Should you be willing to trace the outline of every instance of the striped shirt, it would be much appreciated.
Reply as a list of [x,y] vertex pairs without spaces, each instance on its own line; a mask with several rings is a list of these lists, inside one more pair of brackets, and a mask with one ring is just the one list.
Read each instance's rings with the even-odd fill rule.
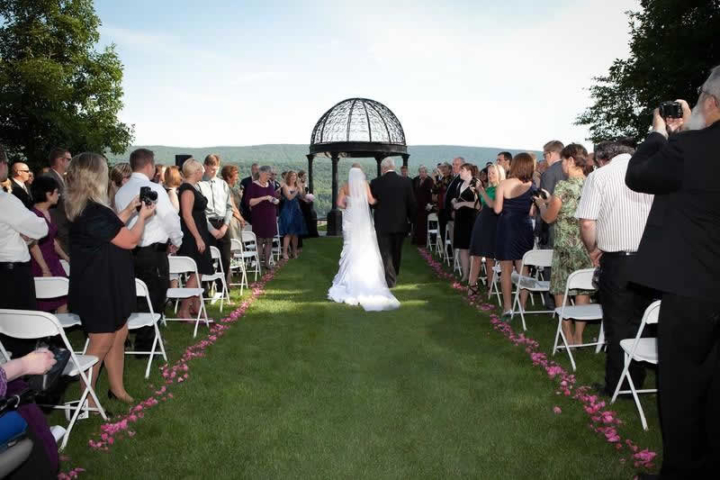
[[625,185],[625,178],[631,155],[627,154],[615,156],[609,164],[591,173],[586,179],[579,204],[575,214],[576,218],[581,219],[596,220],[596,239],[598,248],[604,252],[637,251],[653,201],[653,195],[638,193],[631,190]]

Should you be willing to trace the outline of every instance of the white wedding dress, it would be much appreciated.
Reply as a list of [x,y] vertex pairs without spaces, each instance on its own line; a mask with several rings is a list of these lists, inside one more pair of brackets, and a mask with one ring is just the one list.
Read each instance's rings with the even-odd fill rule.
[[339,264],[339,270],[328,293],[328,298],[336,302],[362,306],[365,311],[380,311],[398,309],[400,304],[387,287],[382,260],[379,251],[375,230],[371,218],[367,194],[367,186],[364,173],[358,168],[351,168],[349,175],[349,193],[343,217],[343,233],[344,243]]

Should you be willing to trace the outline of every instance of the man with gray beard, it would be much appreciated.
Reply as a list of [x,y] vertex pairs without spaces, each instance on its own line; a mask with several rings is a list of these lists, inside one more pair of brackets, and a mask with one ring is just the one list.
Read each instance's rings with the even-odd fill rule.
[[699,98],[692,113],[686,101],[681,101],[683,118],[662,118],[655,109],[652,132],[630,161],[626,176],[626,186],[635,191],[655,195],[653,203],[638,251],[636,267],[631,279],[641,285],[655,289],[663,295],[658,326],[658,368],[659,406],[663,440],[663,462],[660,479],[718,478],[720,468],[720,298],[720,160],[720,65],[698,90]]

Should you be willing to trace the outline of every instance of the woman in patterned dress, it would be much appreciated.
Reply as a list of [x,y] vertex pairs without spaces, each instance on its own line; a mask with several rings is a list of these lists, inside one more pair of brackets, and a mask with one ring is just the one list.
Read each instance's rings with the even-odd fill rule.
[[[578,144],[570,144],[563,149],[561,153],[563,172],[568,176],[567,180],[558,182],[553,195],[546,201],[536,197],[536,203],[540,210],[542,219],[549,224],[554,223],[554,247],[550,285],[550,293],[554,295],[556,305],[561,306],[564,301],[565,288],[569,275],[576,270],[592,268],[592,262],[585,249],[581,239],[579,221],[574,215],[578,205],[586,175],[593,171],[593,163],[584,147]],[[581,345],[585,322],[566,319],[563,323],[563,332],[570,345]],[[575,305],[589,304],[589,292],[572,290],[567,293],[575,298]]]

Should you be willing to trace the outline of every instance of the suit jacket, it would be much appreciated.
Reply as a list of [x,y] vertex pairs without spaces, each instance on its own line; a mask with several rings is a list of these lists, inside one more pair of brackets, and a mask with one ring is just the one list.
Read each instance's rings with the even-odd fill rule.
[[58,204],[50,210],[51,219],[58,229],[57,238],[64,251],[69,255],[69,233],[70,223],[68,222],[65,210],[64,197],[64,190],[65,186],[64,179],[51,168],[45,175],[56,180],[60,194],[60,198]]
[[702,130],[685,132],[672,136],[668,141],[662,134],[652,133],[640,147],[630,161],[626,176],[626,185],[633,190],[656,195],[653,203],[638,251],[637,267],[632,278],[635,282],[661,291],[689,297],[712,298],[720,291],[720,163],[716,160],[720,147],[720,121]]
[[463,182],[459,175],[456,175],[450,183],[445,193],[443,209],[447,214],[449,219],[450,215],[453,211],[451,200],[457,197],[459,189]]
[[34,203],[31,196],[27,191],[27,187],[23,188],[24,187],[20,185],[13,179],[11,180],[12,194],[15,195],[23,203],[26,208],[31,209],[33,208]]
[[408,178],[402,177],[392,171],[372,180],[370,185],[371,191],[377,202],[374,211],[375,228],[377,233],[386,234],[407,232],[408,224],[414,217],[416,209],[416,204],[413,190],[412,181]]

